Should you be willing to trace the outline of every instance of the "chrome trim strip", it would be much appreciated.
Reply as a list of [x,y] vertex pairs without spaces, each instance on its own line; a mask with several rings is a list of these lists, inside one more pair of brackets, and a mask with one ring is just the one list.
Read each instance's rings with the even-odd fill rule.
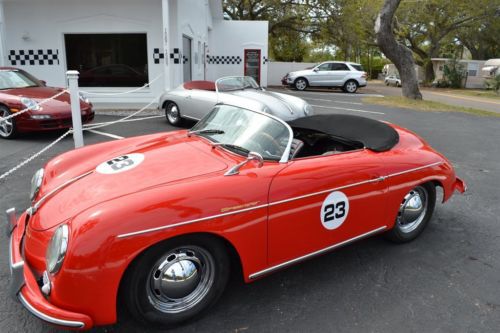
[[232,215],[257,209],[269,207],[267,203],[262,205],[256,206],[243,209],[225,213],[210,216],[196,219],[169,225],[148,229],[129,233],[118,235],[117,238],[124,238],[160,230],[167,229],[190,224],[204,221],[221,217]]
[[74,328],[84,328],[85,324],[83,322],[58,319],[45,314],[41,312],[32,306],[24,297],[21,293],[18,296],[20,301],[26,308],[30,312],[35,316],[42,320],[56,325]]
[[67,186],[92,173],[93,173],[94,169],[83,174],[69,180],[60,185],[52,190],[41,198],[34,204],[27,211],[30,216],[32,216],[45,201],[50,197]]
[[181,222],[174,224],[159,227],[123,234],[118,235],[117,238],[124,238],[142,234],[176,227],[204,221],[216,218],[245,212],[253,210],[277,205],[318,195],[361,185],[369,183],[383,181],[388,178],[393,177],[438,165],[444,163],[441,161],[427,165],[392,174],[387,176],[383,176],[376,178],[351,184],[339,187],[329,189],[308,194],[296,197],[294,197],[257,206],[247,208],[226,213],[209,216],[202,218]]
[[271,272],[288,266],[301,261],[324,253],[340,247],[369,236],[380,232],[386,229],[386,226],[383,226],[368,232],[349,239],[322,249],[299,257],[268,268],[249,275],[249,279],[254,279]]

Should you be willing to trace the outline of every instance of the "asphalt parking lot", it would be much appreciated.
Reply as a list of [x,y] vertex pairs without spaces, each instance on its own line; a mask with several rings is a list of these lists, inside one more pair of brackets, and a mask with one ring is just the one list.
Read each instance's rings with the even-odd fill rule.
[[[231,282],[221,300],[201,320],[181,326],[171,332],[468,332],[498,332],[500,325],[500,175],[500,122],[497,118],[481,117],[459,113],[421,112],[362,104],[362,94],[348,95],[335,92],[287,92],[306,99],[320,113],[342,113],[355,114],[396,123],[416,132],[452,161],[458,173],[469,185],[469,191],[463,196],[457,195],[444,205],[438,204],[433,219],[425,232],[414,242],[403,245],[394,245],[379,237],[368,239],[279,272],[247,286],[235,279]],[[41,322],[8,297],[7,289],[9,276],[7,242],[4,233],[0,233],[1,250],[0,267],[0,332],[55,332],[59,330]],[[68,137],[51,150],[0,183],[0,211],[16,205],[20,210],[28,206],[29,185],[32,174],[52,157],[72,148],[72,138]],[[45,134],[30,134],[15,140],[0,142],[0,175],[58,137],[61,132]],[[142,120],[113,125],[85,135],[85,144],[90,144],[148,133],[173,130],[162,117],[148,117]],[[96,328],[92,332],[160,332],[142,328],[125,315],[119,324],[110,327]],[[114,120],[117,116],[97,115],[95,122]]]

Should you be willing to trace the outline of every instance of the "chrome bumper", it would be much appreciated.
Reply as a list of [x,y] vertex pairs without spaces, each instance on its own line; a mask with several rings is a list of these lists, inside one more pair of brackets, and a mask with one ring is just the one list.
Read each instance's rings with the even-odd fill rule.
[[17,299],[17,295],[22,287],[25,283],[24,276],[24,259],[17,262],[13,262],[13,256],[12,252],[13,248],[13,240],[12,231],[16,228],[17,224],[17,217],[15,208],[11,208],[6,211],[6,224],[5,226],[7,235],[9,238],[9,262],[11,277],[10,279],[9,290],[10,295],[15,299]]

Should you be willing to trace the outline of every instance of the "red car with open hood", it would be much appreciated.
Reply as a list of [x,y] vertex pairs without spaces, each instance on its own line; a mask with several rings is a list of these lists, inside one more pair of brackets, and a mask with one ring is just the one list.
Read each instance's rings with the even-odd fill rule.
[[416,238],[430,221],[436,202],[436,186],[443,189],[443,203],[456,191],[464,193],[466,186],[456,175],[450,162],[413,133],[397,126],[366,118],[346,115],[314,115],[286,122],[266,113],[226,104],[220,104],[191,129],[131,138],[94,145],[68,152],[53,159],[33,176],[30,207],[18,217],[14,208],[8,211],[7,231],[10,236],[11,293],[33,314],[46,322],[75,329],[84,329],[117,322],[117,302],[124,302],[137,320],[158,325],[169,326],[193,319],[215,302],[223,292],[230,273],[242,272],[244,281],[250,282],[283,268],[363,238],[382,233],[395,242],[407,242]]
[[[20,69],[8,67],[0,67],[0,137],[6,139],[14,138],[19,132],[42,131],[71,128],[72,124],[72,119],[69,94],[65,93],[47,102],[42,105],[38,105],[39,102],[52,97],[63,91],[63,88],[47,87],[44,81],[41,81],[28,73]],[[82,94],[80,104],[82,116],[82,123],[87,123],[93,120],[94,116],[94,112],[91,103]],[[27,108],[31,108],[29,111],[14,117],[10,117],[5,120],[1,119],[22,111]]]

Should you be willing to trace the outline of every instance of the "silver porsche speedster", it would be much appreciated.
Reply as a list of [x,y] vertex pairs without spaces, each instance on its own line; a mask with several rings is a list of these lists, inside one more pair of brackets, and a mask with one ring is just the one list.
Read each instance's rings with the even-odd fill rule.
[[260,110],[278,117],[286,121],[292,120],[306,116],[312,115],[313,109],[307,102],[300,98],[285,94],[267,91],[263,88],[259,86],[253,78],[245,76],[222,77],[216,81],[194,81],[186,82],[174,89],[163,94],[160,98],[159,103],[159,107],[164,110],[167,121],[172,125],[179,127],[184,119],[189,119],[198,121],[211,111],[214,106],[219,103],[229,103],[235,105],[250,106],[254,109]]

